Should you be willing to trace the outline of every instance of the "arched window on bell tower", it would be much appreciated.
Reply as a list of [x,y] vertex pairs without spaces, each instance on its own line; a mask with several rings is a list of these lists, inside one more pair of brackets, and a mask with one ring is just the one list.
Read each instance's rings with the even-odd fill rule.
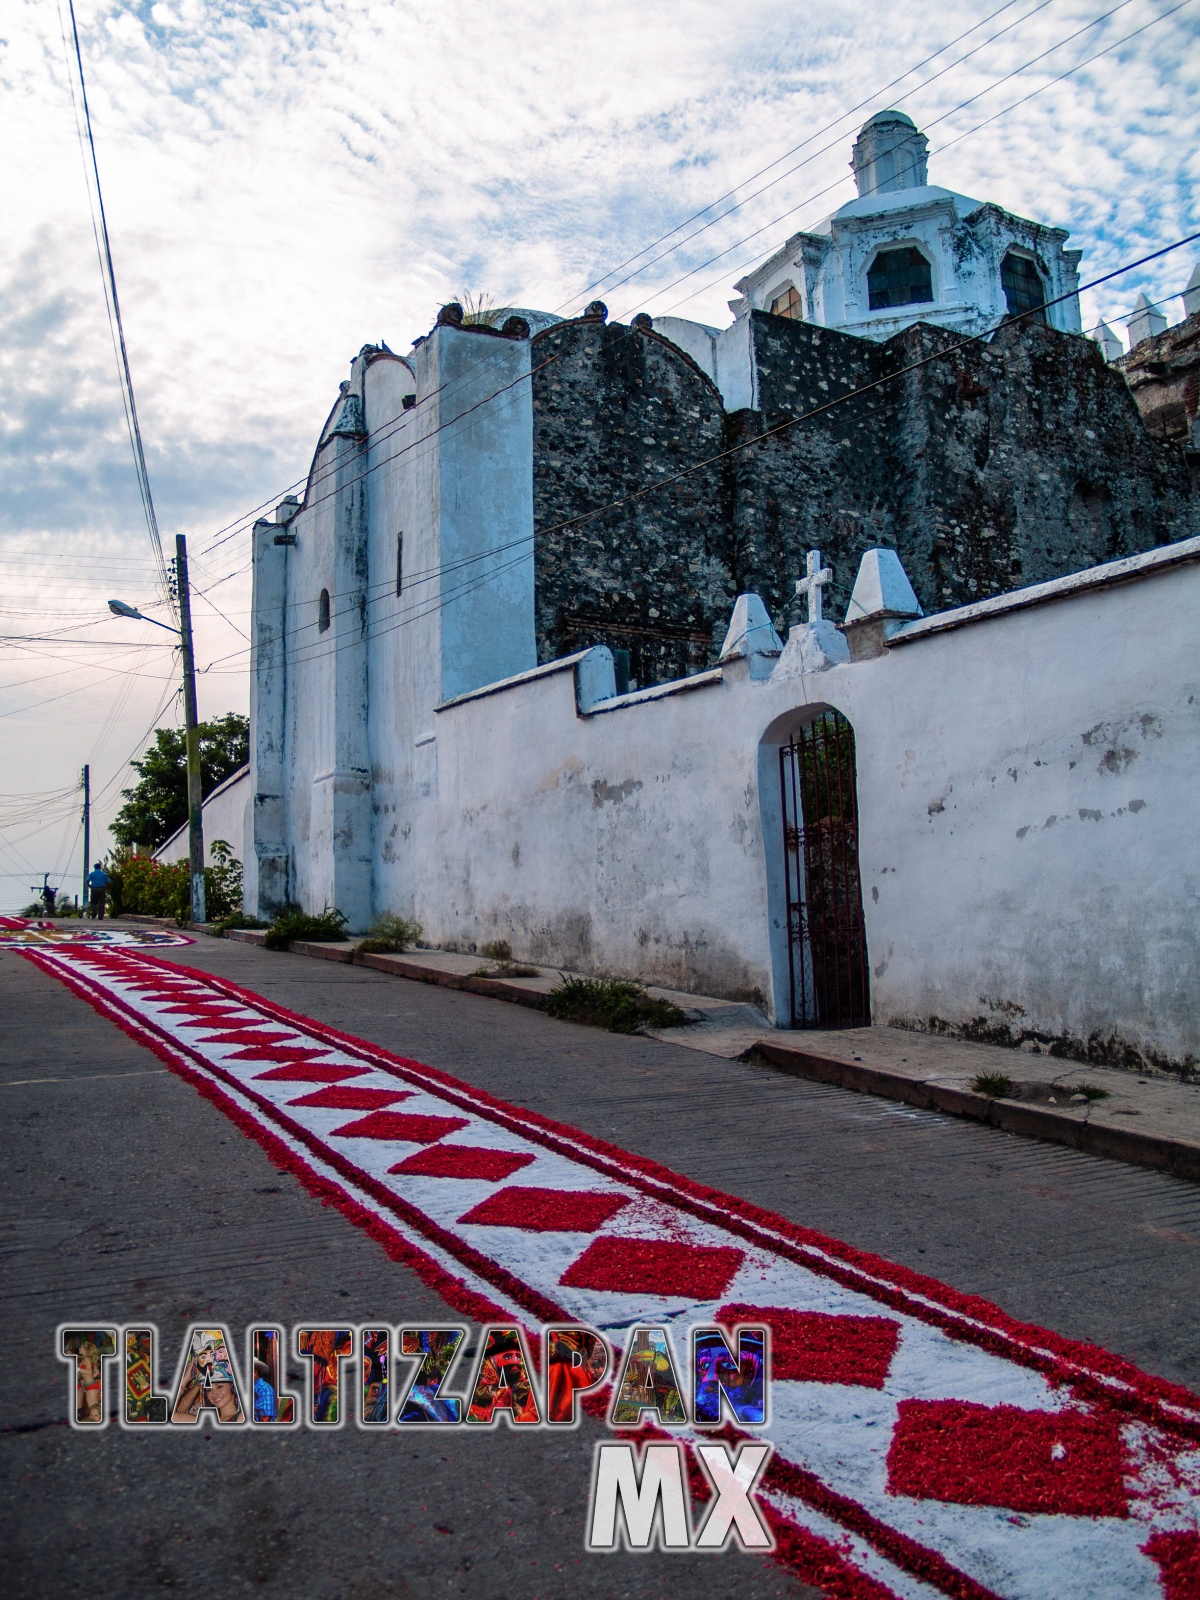
[[1005,296],[1009,316],[1027,315],[1031,320],[1046,324],[1045,295],[1042,278],[1036,263],[1031,258],[1010,251],[1004,256],[1001,268],[1001,283]]
[[318,628],[319,632],[327,631],[330,626],[330,597],[327,589],[321,589],[318,606]]
[[772,314],[794,320],[803,320],[803,303],[800,295],[794,285],[789,284],[780,288],[772,300],[770,307]]
[[870,310],[932,302],[934,298],[931,265],[919,249],[912,246],[878,251],[868,273],[868,297]]

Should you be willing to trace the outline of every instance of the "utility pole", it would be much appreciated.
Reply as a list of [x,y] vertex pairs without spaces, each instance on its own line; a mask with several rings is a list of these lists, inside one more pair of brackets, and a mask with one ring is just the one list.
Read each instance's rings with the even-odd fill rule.
[[183,666],[185,713],[191,897],[191,921],[197,925],[206,922],[201,769],[186,540],[182,534],[176,537],[176,568]]
[[80,903],[82,912],[86,916],[89,901],[88,880],[90,865],[90,766],[85,764],[82,771],[83,801],[83,877],[82,894]]

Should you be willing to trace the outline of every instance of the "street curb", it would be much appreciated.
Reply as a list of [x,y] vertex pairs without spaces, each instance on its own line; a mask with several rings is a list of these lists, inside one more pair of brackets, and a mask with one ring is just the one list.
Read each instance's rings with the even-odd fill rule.
[[545,994],[509,980],[480,977],[468,974],[457,974],[424,965],[420,961],[397,954],[367,954],[356,957],[356,963],[387,973],[418,981],[479,994],[543,1010],[546,1004]]
[[[739,1058],[798,1077],[984,1123],[1001,1131],[1036,1140],[1061,1144],[1082,1152],[1166,1172],[1188,1180],[1200,1181],[1200,1145],[1095,1122],[1043,1106],[986,1096],[951,1083],[917,1079],[819,1051],[778,1035],[762,1037]],[[424,964],[418,954],[358,954],[355,942],[332,944],[297,942],[288,947],[295,953],[324,960],[361,965],[395,976],[544,1010],[547,994],[518,982],[451,972]],[[229,930],[224,937],[237,942],[262,945],[263,930]]]
[[[401,954],[374,953],[358,954],[355,942],[325,943],[298,941],[288,945],[291,953],[329,961],[366,966],[382,972],[412,980],[474,993],[538,1009],[545,1009],[546,998],[544,993],[515,981],[455,973],[425,965],[418,957]],[[224,937],[237,942],[261,946],[264,936],[263,930],[229,930]]]
[[1200,1180],[1200,1145],[1096,1123],[1044,1107],[991,1097],[948,1084],[920,1080],[765,1037],[750,1051],[748,1059],[798,1077],[890,1099],[926,1109],[980,1121],[1005,1132],[1072,1147],[1083,1152],[1163,1171],[1191,1180]]

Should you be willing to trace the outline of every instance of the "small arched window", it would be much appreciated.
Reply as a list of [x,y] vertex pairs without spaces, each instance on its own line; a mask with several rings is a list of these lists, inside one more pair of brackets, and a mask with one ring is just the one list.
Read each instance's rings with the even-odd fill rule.
[[773,299],[770,307],[772,314],[794,320],[803,320],[803,310],[801,297],[794,286],[788,285],[783,292]]
[[1044,289],[1040,274],[1034,260],[1010,251],[1004,257],[1001,268],[1001,282],[1010,316],[1028,315],[1030,320],[1046,323]]
[[318,631],[323,632],[330,628],[330,597],[327,589],[322,589],[319,599],[318,612]]
[[873,310],[922,303],[931,303],[934,299],[930,263],[915,246],[881,251],[876,256],[868,272],[869,309]]

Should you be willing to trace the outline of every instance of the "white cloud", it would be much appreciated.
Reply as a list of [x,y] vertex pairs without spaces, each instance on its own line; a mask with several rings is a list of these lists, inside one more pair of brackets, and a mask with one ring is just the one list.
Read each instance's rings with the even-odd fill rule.
[[[457,289],[552,309],[579,299],[594,278],[822,127],[993,8],[984,0],[952,12],[922,0],[904,9],[691,0],[585,9],[561,0],[409,3],[116,4],[77,5],[131,359],[164,537],[185,531],[199,550],[216,528],[305,473],[316,432],[351,356],[367,339],[405,348]],[[8,491],[0,505],[3,602],[0,633],[47,631],[95,611],[122,570],[150,597],[154,579],[129,461],[56,13],[33,0],[3,0],[0,291],[3,460]],[[1197,23],[1190,7],[938,157],[937,147],[1169,7],[1169,0],[1134,0],[1107,22],[931,130],[933,180],[1071,230],[1090,276],[1195,227]],[[601,292],[624,315],[645,303],[722,324],[733,279],[795,228],[815,221],[849,195],[849,145],[865,111],[815,143],[833,147],[632,284]],[[65,782],[95,741],[119,681],[108,677],[68,699],[0,721],[8,791]],[[1081,0],[1056,0],[903,105],[928,124],[1091,20]],[[1191,251],[1089,297],[1084,316],[1118,319],[1143,287],[1154,299],[1185,283]],[[139,678],[96,759],[108,777],[151,718],[160,684]],[[203,681],[205,710],[246,705],[246,682],[237,672]],[[786,210],[790,218],[675,289],[673,280]],[[215,618],[199,622],[201,656],[221,656],[242,642]],[[245,628],[248,593],[244,573],[213,596]],[[55,831],[22,846],[31,863],[54,867]],[[956,49],[956,56],[1034,7],[1013,6]],[[25,659],[0,652],[0,683],[28,678]],[[0,692],[0,714],[31,703],[29,685]],[[213,578],[241,564],[237,541],[214,557]]]

